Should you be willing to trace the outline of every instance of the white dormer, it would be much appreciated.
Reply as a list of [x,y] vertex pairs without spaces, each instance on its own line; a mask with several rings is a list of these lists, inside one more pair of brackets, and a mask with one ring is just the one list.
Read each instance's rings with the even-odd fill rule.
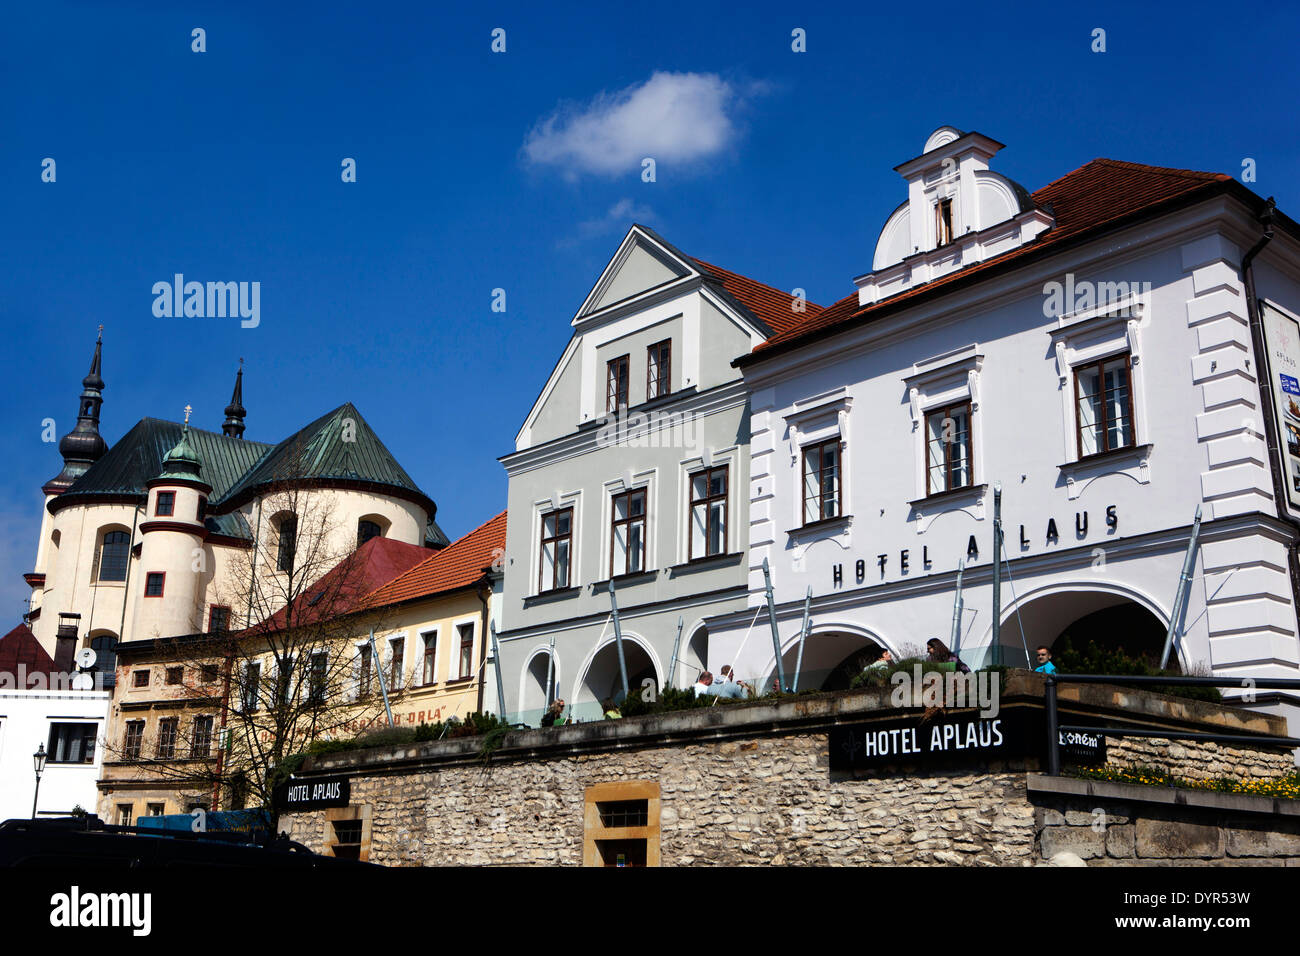
[[989,168],[989,160],[1004,145],[977,132],[966,133],[946,125],[929,135],[921,155],[894,168],[908,183],[908,199],[895,210],[882,230],[874,253],[872,272],[857,278],[860,305],[867,305],[1028,243],[1054,224],[1051,215],[1036,207],[1025,188]]

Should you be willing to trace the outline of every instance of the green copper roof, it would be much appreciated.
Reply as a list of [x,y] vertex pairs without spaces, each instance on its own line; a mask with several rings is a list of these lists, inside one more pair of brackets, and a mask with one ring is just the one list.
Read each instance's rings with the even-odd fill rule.
[[218,499],[214,497],[213,506],[218,509],[229,504],[234,505],[254,495],[259,487],[285,481],[308,480],[343,481],[378,485],[390,490],[398,489],[425,505],[431,514],[435,509],[433,503],[398,463],[352,403],[346,403],[306,426],[274,447]]
[[158,477],[163,478],[174,478],[194,480],[201,480],[202,461],[199,455],[189,441],[189,425],[185,424],[179,441],[167,454],[163,461],[163,471]]

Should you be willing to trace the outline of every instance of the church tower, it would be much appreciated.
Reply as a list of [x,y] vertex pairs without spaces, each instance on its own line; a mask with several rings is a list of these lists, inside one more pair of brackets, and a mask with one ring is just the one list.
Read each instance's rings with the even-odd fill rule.
[[146,520],[139,527],[142,536],[132,639],[179,636],[203,630],[201,598],[209,560],[204,547],[206,506],[212,487],[202,479],[202,460],[191,441],[188,422],[192,410],[188,405],[180,441],[164,456],[162,473],[147,482]]
[[102,347],[102,325],[100,327],[89,372],[83,380],[77,422],[73,429],[60,440],[59,447],[64,463],[62,470],[42,486],[48,496],[62,494],[107,451],[107,444],[99,432],[100,409],[103,401],[102,393],[105,385],[101,375]]
[[245,428],[244,419],[246,415],[246,411],[242,403],[242,375],[243,359],[241,359],[230,404],[225,409],[226,418],[222,427],[223,436],[242,439]]

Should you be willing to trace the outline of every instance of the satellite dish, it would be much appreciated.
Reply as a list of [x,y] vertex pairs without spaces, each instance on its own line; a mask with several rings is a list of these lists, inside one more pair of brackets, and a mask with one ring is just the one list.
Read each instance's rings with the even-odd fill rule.
[[92,675],[87,673],[79,673],[73,677],[72,684],[74,690],[88,691],[93,689],[94,685],[94,679]]
[[86,669],[92,668],[97,659],[97,653],[91,648],[87,647],[80,650],[76,656],[76,661],[79,667]]

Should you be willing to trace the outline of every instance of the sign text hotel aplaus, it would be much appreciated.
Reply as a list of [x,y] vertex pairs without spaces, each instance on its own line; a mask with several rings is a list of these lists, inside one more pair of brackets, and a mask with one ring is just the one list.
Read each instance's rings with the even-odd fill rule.
[[346,777],[326,777],[302,782],[291,780],[281,787],[278,802],[285,812],[304,811],[348,806],[350,798],[350,780]]
[[[895,567],[898,574],[907,575],[917,568],[926,572],[933,569],[933,560],[928,546],[922,546],[919,556],[914,554],[915,549],[904,549],[898,553],[896,564],[891,564],[891,555],[887,553],[878,554],[872,563],[878,565],[880,580],[884,580]],[[1089,536],[1089,515],[1087,511],[1075,512],[1073,529],[1074,539],[1082,544]],[[867,581],[869,560],[862,558],[846,569],[851,581],[859,585]],[[1058,546],[1062,535],[1054,518],[1048,518],[1042,540],[1046,546]],[[980,559],[980,547],[976,534],[969,535],[965,557],[968,567]],[[1116,505],[1108,505],[1104,510],[1105,531],[1109,534],[1117,530],[1119,519]],[[846,564],[837,563],[831,566],[832,586],[836,588],[845,586]],[[1022,552],[1030,548],[1033,542],[1024,524],[1019,524],[1019,545]],[[1005,546],[1009,549],[1011,545],[1010,532],[1004,532]],[[957,563],[954,559],[950,566],[955,568]]]

